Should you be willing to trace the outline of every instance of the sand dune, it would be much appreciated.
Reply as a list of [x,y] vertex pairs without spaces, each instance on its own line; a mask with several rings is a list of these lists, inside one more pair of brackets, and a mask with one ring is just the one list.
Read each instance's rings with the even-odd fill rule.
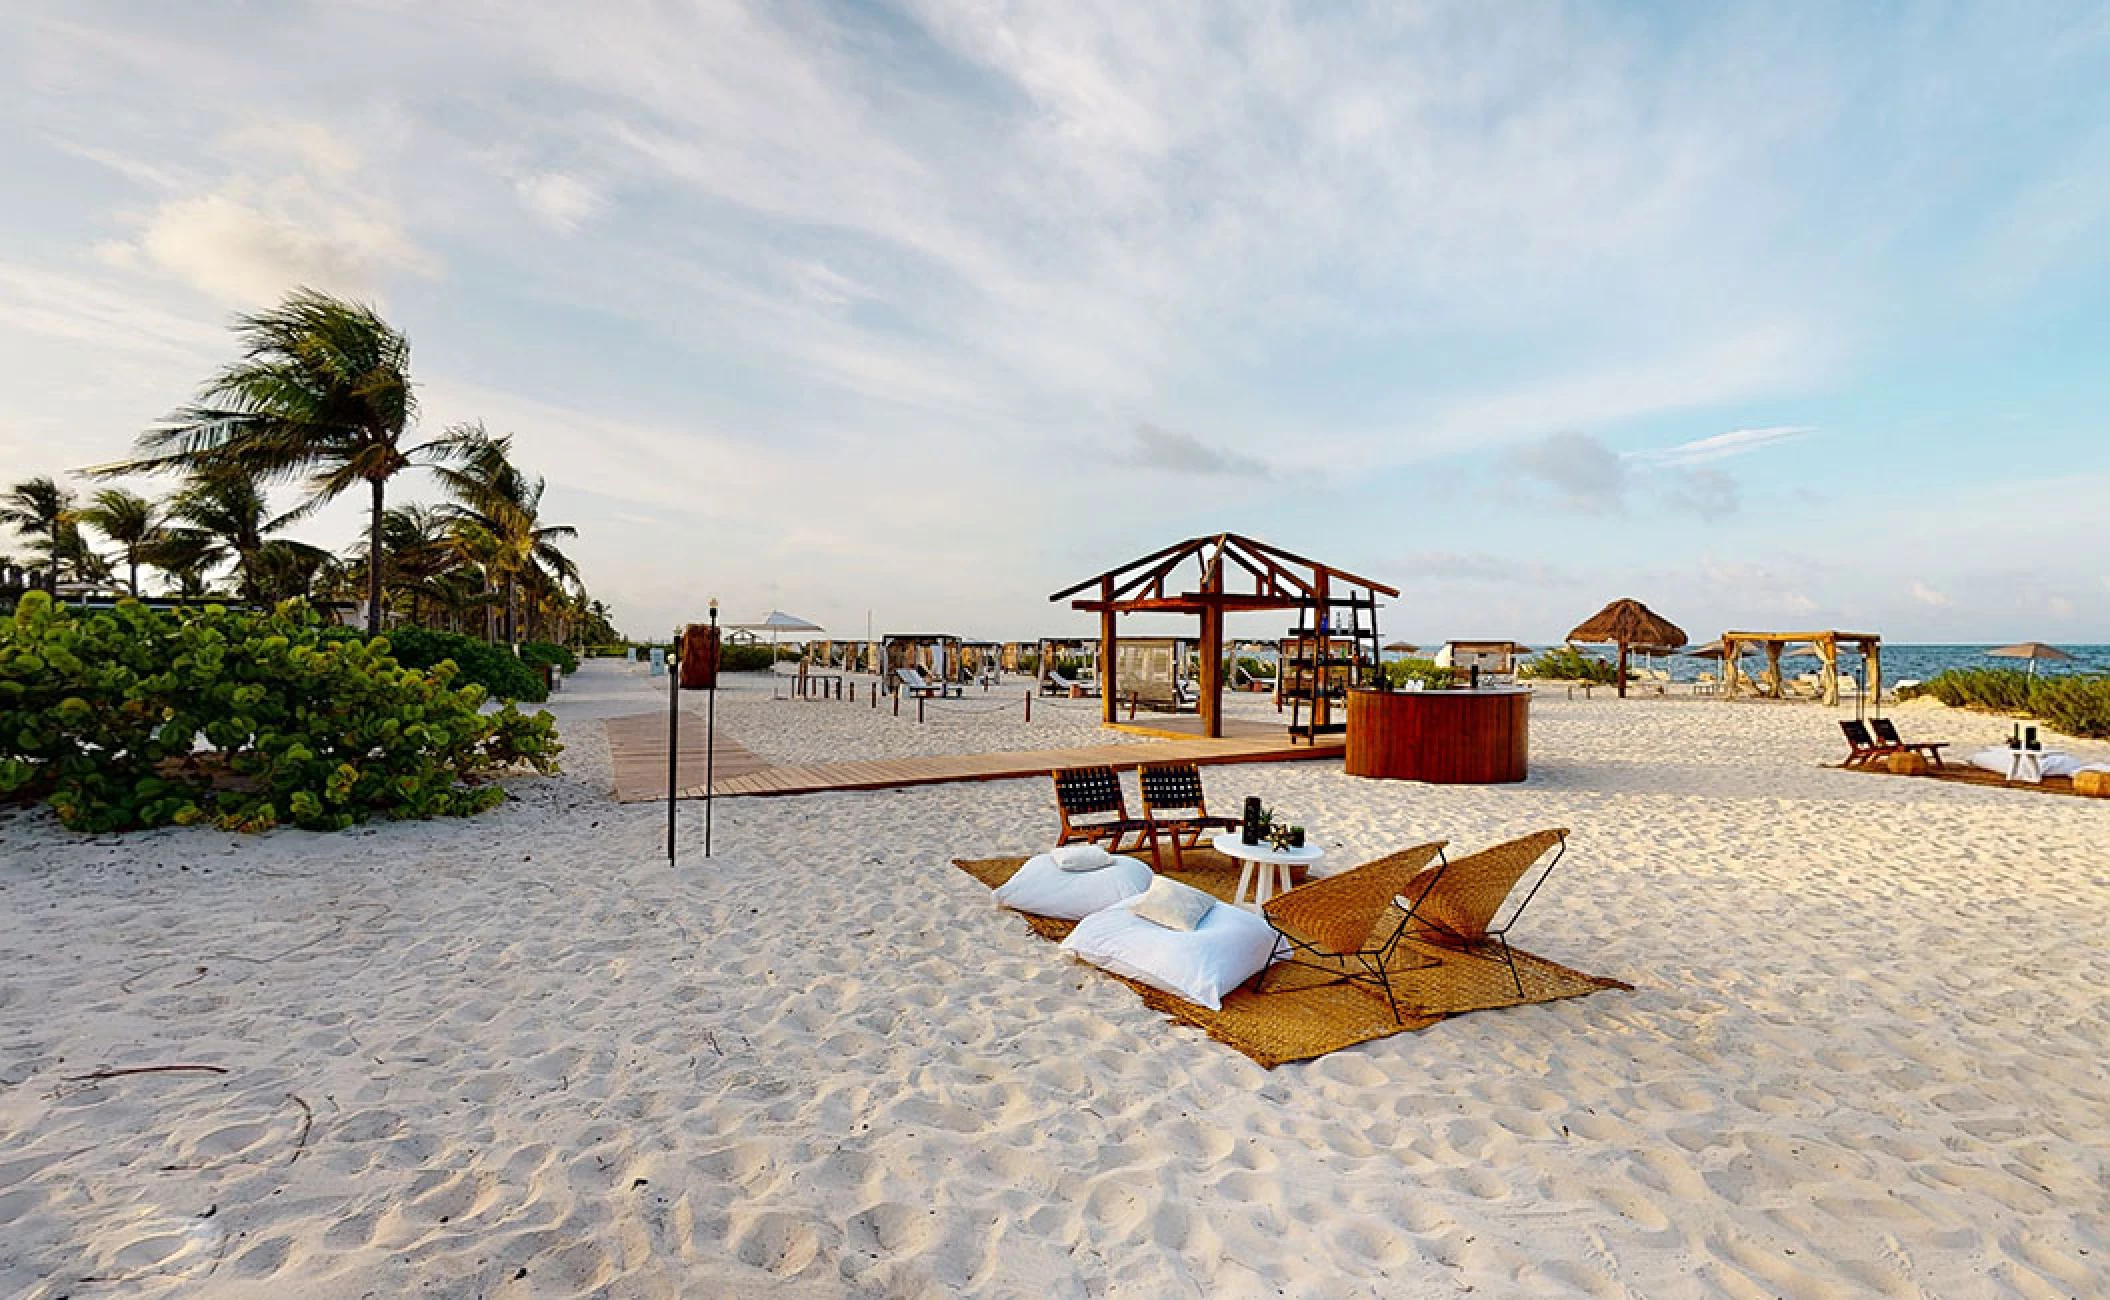
[[[1536,952],[1634,982],[1637,991],[1471,1016],[1272,1073],[1156,1015],[1007,918],[948,858],[1034,850],[1053,827],[1044,781],[719,803],[714,857],[659,858],[660,809],[610,804],[598,717],[652,707],[653,682],[597,664],[561,696],[569,775],[517,783],[518,801],[480,820],[243,837],[199,830],[79,839],[35,811],[0,821],[0,1295],[790,1296],[2089,1295],[2110,1291],[2104,988],[2110,986],[2110,803],[1827,771],[1838,731],[1816,706],[1543,699],[1534,720],[1534,779],[1518,788],[1450,789],[1353,781],[1325,764],[1212,770],[1219,800],[1257,792],[1311,826],[1341,865],[1432,835],[1469,847],[1550,823],[1575,828],[1570,854],[1519,935]],[[958,722],[950,733],[853,706],[776,701],[747,681],[720,700],[729,735],[787,761],[853,746],[918,747],[1081,743],[1089,720]],[[2005,729],[1987,718],[1912,714],[1908,730],[1991,741]],[[188,1062],[227,1070],[70,1080],[98,1070]],[[683,835],[698,843],[702,810],[685,805]]]

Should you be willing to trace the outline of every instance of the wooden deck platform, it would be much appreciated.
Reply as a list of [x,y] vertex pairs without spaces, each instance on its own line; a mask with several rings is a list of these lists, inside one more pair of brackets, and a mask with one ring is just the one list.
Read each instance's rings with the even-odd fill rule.
[[[784,795],[1042,777],[1059,768],[1102,765],[1125,771],[1146,763],[1184,761],[1205,765],[1341,758],[1345,747],[1339,742],[1291,746],[1285,729],[1261,728],[1266,734],[1040,750],[850,761],[800,765],[773,765],[721,735],[717,743],[711,783],[715,797]],[[666,714],[654,713],[606,720],[618,802],[664,799],[666,792]],[[703,720],[684,715],[676,778],[678,799],[703,797]]]

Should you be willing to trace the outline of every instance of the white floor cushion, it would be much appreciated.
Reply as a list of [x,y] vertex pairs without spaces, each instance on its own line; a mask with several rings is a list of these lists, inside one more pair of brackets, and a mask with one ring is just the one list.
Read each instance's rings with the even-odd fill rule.
[[1130,899],[1085,917],[1060,947],[1084,961],[1215,1011],[1221,1009],[1222,997],[1265,968],[1278,939],[1274,930],[1261,916],[1229,904],[1218,903],[1191,932],[1170,929],[1135,915]]
[[1007,881],[993,892],[997,904],[1027,913],[1061,919],[1077,920],[1147,891],[1154,878],[1151,868],[1137,859],[1116,854],[1106,867],[1088,872],[1065,871],[1050,854],[1041,854],[1030,859]]

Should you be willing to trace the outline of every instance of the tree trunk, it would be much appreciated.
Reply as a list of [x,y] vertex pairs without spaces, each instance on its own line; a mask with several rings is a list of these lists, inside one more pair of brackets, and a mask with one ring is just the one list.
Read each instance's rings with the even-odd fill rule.
[[509,573],[506,579],[504,589],[504,610],[502,624],[504,639],[507,644],[513,644],[516,639],[516,594],[517,582],[515,577]]
[[139,569],[140,563],[136,553],[128,553],[129,585],[130,593],[135,600],[139,598],[140,593],[139,584]]
[[372,505],[370,518],[367,632],[370,637],[378,635],[381,629],[382,575],[381,555],[384,520],[384,480],[377,478],[371,480]]

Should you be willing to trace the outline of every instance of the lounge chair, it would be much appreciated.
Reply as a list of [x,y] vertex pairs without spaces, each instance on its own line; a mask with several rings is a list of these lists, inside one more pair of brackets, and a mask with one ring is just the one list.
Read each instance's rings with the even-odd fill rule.
[[[1406,937],[1504,965],[1512,976],[1519,998],[1524,996],[1520,975],[1506,936],[1565,853],[1566,828],[1538,832],[1500,844],[1424,872],[1432,877],[1425,886],[1418,878],[1404,892],[1414,900]],[[1502,912],[1526,875],[1542,861],[1544,869],[1504,916]]]
[[1156,831],[1150,821],[1129,817],[1118,774],[1109,766],[1057,770],[1053,775],[1059,818],[1058,846],[1078,842],[1096,843],[1113,853],[1132,852],[1148,846],[1154,866],[1160,864]]
[[1064,696],[1068,696],[1075,692],[1087,696],[1096,696],[1098,692],[1095,683],[1073,680],[1057,670],[1051,669],[1043,679],[1042,694]]
[[1841,719],[1839,725],[1850,747],[1850,753],[1840,766],[1848,768],[1866,765],[1900,751],[1899,744],[1879,741],[1872,736],[1866,723],[1856,719]]
[[1183,849],[1196,847],[1205,832],[1212,829],[1238,829],[1242,823],[1240,818],[1208,814],[1198,766],[1192,763],[1146,764],[1139,771],[1144,820],[1150,824],[1160,841],[1170,840],[1176,869],[1184,869]]
[[908,692],[911,698],[948,698],[962,696],[962,688],[957,684],[941,682],[931,682],[916,668],[900,668],[895,671],[902,688]]
[[1261,910],[1289,947],[1286,957],[1279,946],[1273,961],[1318,969],[1381,990],[1397,1022],[1401,1015],[1391,984],[1391,975],[1441,963],[1421,960],[1408,967],[1391,965],[1394,954],[1416,921],[1418,911],[1443,878],[1443,841],[1412,847],[1333,876],[1314,879],[1270,899]]
[[1944,767],[1941,752],[1950,742],[1905,742],[1901,739],[1893,721],[1887,718],[1873,718],[1871,722],[1877,741],[1895,751],[1915,751],[1925,754],[1934,768]]

